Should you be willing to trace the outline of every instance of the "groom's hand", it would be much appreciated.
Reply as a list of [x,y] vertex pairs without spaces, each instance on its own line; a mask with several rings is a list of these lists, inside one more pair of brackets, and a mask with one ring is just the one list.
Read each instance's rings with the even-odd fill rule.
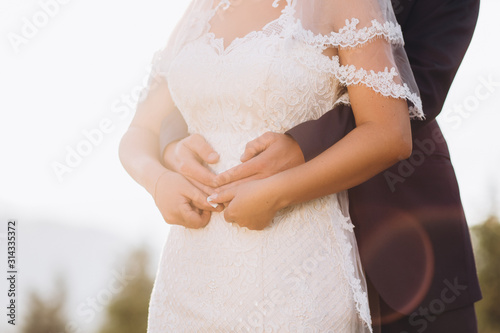
[[216,181],[217,185],[227,188],[240,184],[247,181],[266,178],[280,172],[302,164],[305,162],[303,153],[298,143],[290,135],[271,132],[267,132],[257,138],[251,141],[247,144],[241,159],[242,164],[232,168],[216,176]]
[[210,193],[213,188],[218,187],[215,178],[215,174],[208,169],[205,164],[212,164],[218,162],[219,156],[201,135],[193,134],[179,141],[170,143],[165,149],[163,157],[164,165],[171,170],[181,174],[189,180],[201,190]]

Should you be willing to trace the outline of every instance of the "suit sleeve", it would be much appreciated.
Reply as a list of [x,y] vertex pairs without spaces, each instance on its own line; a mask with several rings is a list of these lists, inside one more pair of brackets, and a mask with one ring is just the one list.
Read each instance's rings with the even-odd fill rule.
[[[479,9],[479,0],[414,0],[405,2],[404,6],[412,6],[407,20],[402,27],[405,40],[405,47],[421,96],[426,120],[412,120],[412,131],[417,130],[435,119],[441,110],[452,82],[471,40],[477,20]],[[316,120],[303,123],[286,132],[298,142],[307,161],[315,157],[337,142],[355,126],[351,110],[346,106],[341,105],[328,112],[322,117]]]

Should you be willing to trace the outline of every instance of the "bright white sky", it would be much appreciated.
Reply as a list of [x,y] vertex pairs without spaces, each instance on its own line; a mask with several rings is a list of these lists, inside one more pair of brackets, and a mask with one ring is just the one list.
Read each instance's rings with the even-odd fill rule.
[[[20,34],[26,18],[31,21],[41,13],[39,1],[1,0],[0,5],[0,111],[0,217],[3,221],[11,216],[27,223],[50,222],[104,229],[115,232],[129,239],[162,238],[167,229],[148,194],[125,173],[118,160],[118,143],[131,120],[133,109],[121,102],[123,96],[130,95],[147,74],[147,67],[155,50],[164,45],[171,29],[180,16],[186,1],[160,1],[76,0],[60,5],[54,16],[15,52],[8,38],[9,33]],[[500,48],[494,37],[500,32],[500,2],[493,0],[483,0],[480,19],[472,45],[452,88],[445,109],[449,117],[440,119],[452,153],[469,224],[480,223],[492,210],[492,194],[500,185],[498,166],[500,162],[500,133],[498,129],[500,97],[500,68],[497,61]],[[68,147],[74,148],[86,138],[81,132],[96,129],[105,118],[112,128],[72,172],[59,181],[51,167],[54,162],[64,163]],[[467,116],[460,116],[455,107],[472,101],[476,88],[489,76],[496,84],[488,97],[483,97]],[[113,111],[116,104],[129,113],[123,118]]]

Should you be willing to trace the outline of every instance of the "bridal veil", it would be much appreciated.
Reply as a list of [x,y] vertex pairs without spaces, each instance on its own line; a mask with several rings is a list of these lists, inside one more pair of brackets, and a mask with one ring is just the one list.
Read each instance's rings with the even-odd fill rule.
[[[304,42],[323,50],[333,48],[338,50],[338,56],[329,57],[325,56],[322,62],[312,62],[305,57],[296,60],[320,72],[330,72],[345,86],[362,84],[387,97],[407,99],[410,117],[414,119],[424,119],[420,95],[404,47],[404,41],[401,29],[396,19],[390,0],[274,0],[272,5],[276,7],[280,1],[287,2],[286,10],[290,11],[295,20],[289,31],[282,32],[283,38]],[[167,76],[171,61],[184,45],[198,38],[204,31],[207,21],[213,15],[213,11],[224,10],[243,0],[192,0],[183,16],[172,33],[165,48],[157,52],[153,60],[152,77],[156,75]]]

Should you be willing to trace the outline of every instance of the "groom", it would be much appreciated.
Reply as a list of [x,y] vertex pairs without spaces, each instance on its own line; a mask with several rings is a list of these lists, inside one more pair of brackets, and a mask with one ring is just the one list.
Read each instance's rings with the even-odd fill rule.
[[[469,234],[460,199],[458,186],[445,140],[435,119],[440,112],[453,79],[471,40],[478,14],[479,0],[393,0],[393,7],[404,34],[407,53],[421,94],[426,121],[412,121],[413,155],[362,184],[349,190],[350,212],[355,228],[361,259],[369,284],[371,308],[376,330],[386,333],[424,332],[431,333],[477,333],[474,303],[481,298]],[[312,159],[338,141],[356,126],[352,110],[346,106],[339,106],[319,119],[301,124],[284,134],[267,133],[248,144],[241,165],[215,177],[197,161],[213,163],[217,158],[215,153],[200,136],[188,136],[182,117],[178,113],[173,115],[163,123],[161,142],[165,165],[181,173],[201,186],[226,185],[248,180],[262,178]]]

